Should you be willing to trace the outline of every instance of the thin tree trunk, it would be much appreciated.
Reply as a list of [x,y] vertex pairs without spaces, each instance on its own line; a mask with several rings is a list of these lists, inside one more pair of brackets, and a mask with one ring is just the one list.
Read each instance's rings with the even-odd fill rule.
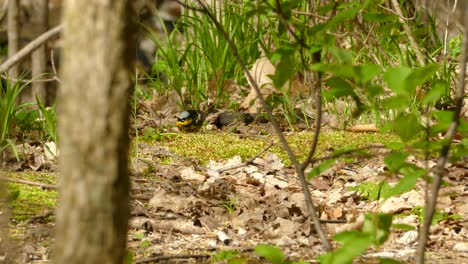
[[[19,36],[20,32],[19,23],[19,0],[8,0],[8,17],[7,21],[8,33],[8,57],[14,56],[19,49]],[[17,79],[19,75],[19,66],[15,66],[10,69],[8,73],[9,77],[13,79]]]
[[131,46],[134,41],[130,35],[129,0],[65,0],[62,63],[61,76],[62,84],[59,90],[58,105],[59,120],[58,125],[61,169],[59,205],[57,213],[55,259],[55,263],[99,263],[108,264],[123,263],[129,213],[129,195],[128,158],[129,95],[131,85],[129,68],[133,52]]
[[[0,180],[0,241],[0,263],[4,264],[3,263],[7,264],[11,263],[15,263],[15,259],[17,251],[16,243],[11,240],[9,234],[10,208],[8,204],[8,196],[7,187],[5,183]],[[0,177],[2,174],[0,171]]]
[[[33,14],[35,18],[34,20],[36,27],[35,38],[48,30],[48,0],[36,0],[33,4]],[[45,44],[32,53],[32,69],[31,67],[32,76],[35,77],[46,72],[47,62],[47,48]],[[46,101],[46,89],[47,83],[43,82],[32,82],[32,100],[34,101],[36,97],[43,103],[47,102]]]

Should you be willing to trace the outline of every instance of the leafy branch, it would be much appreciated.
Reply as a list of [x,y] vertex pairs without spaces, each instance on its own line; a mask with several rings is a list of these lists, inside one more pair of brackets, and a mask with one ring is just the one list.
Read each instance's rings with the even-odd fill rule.
[[[441,186],[442,178],[446,175],[445,166],[447,164],[450,148],[452,144],[455,133],[460,123],[460,115],[462,110],[465,87],[465,80],[468,49],[468,16],[464,16],[464,31],[462,49],[462,53],[460,57],[460,65],[458,85],[455,97],[455,108],[453,112],[453,119],[444,137],[444,142],[446,142],[441,149],[434,172],[434,181],[431,187],[431,195],[426,202],[426,208],[424,221],[424,225],[420,231],[419,240],[416,256],[416,263],[423,264],[425,260],[424,261],[425,250],[433,217],[435,212],[439,190]],[[468,5],[465,6],[465,14],[468,13]]]

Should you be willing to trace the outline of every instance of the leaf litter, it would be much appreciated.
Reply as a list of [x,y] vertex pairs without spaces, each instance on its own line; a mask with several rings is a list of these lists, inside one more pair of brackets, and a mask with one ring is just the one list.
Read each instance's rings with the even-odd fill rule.
[[[131,163],[132,197],[132,212],[129,225],[128,246],[135,260],[164,255],[204,254],[228,249],[240,252],[251,252],[256,245],[265,243],[279,246],[288,258],[313,261],[322,251],[319,240],[309,219],[300,185],[293,169],[285,164],[276,154],[267,151],[247,164],[238,156],[225,160],[209,161],[207,165],[202,165],[195,159],[182,158],[161,146],[140,143],[138,156],[133,158]],[[422,221],[415,208],[424,205],[424,183],[420,179],[413,190],[387,199],[371,200],[355,188],[363,183],[378,183],[384,179],[392,186],[397,181],[389,176],[381,157],[377,155],[373,158],[350,163],[338,161],[309,182],[313,197],[327,232],[331,236],[342,231],[361,230],[365,214],[369,212],[387,212],[394,215],[394,223],[407,225],[414,230],[393,230],[390,238],[380,249],[371,248],[363,257],[363,261],[380,257],[390,257],[405,262],[410,261],[414,253],[417,236],[416,229]],[[467,240],[468,236],[467,209],[468,185],[466,165],[452,164],[447,169],[449,173],[439,199],[440,221],[432,227],[428,253],[429,261],[440,263],[462,262],[468,260]],[[25,229],[31,232],[19,232],[20,262],[43,263],[50,260],[53,224],[50,220],[40,219],[17,224],[15,230]],[[41,162],[54,162],[43,147],[26,146],[29,157],[18,170],[49,170],[55,166],[44,166]],[[200,263],[201,259],[191,259],[184,263]],[[423,163],[416,158],[410,157],[414,163]],[[459,214],[460,218],[442,217]]]

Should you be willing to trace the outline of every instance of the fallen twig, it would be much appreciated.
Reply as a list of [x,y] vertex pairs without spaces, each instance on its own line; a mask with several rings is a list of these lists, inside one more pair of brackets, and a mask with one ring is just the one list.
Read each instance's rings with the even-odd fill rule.
[[39,215],[34,216],[30,218],[23,223],[27,224],[30,224],[37,220],[44,219],[50,216],[53,216],[54,215],[54,211],[48,211]]
[[274,145],[274,142],[272,142],[268,145],[253,157],[240,164],[234,165],[229,167],[218,169],[217,173],[222,173],[229,170],[235,169],[246,166],[252,164],[254,160],[264,153]]
[[314,163],[322,161],[340,158],[345,158],[362,157],[367,154],[363,154],[355,153],[356,152],[367,150],[376,149],[386,149],[386,146],[382,145],[370,145],[372,146],[368,146],[349,150],[341,152],[341,153],[334,154],[327,156],[317,158],[313,158],[310,163]]
[[150,258],[138,260],[135,261],[136,264],[147,263],[156,263],[160,261],[166,260],[177,259],[204,259],[209,258],[212,256],[208,254],[181,254],[179,255],[170,255],[161,256]]
[[35,186],[41,187],[47,189],[56,189],[59,188],[55,185],[46,184],[32,181],[26,180],[18,179],[7,177],[0,177],[0,181],[3,181],[17,183],[25,184]]

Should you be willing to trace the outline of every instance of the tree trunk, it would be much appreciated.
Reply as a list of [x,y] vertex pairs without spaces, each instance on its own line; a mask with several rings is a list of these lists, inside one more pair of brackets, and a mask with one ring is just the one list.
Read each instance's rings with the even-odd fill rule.
[[[37,25],[34,37],[37,37],[48,30],[48,0],[36,0],[33,4],[33,23]],[[33,78],[35,78],[41,74],[46,73],[47,61],[47,45],[41,45],[32,55],[31,70]],[[35,101],[36,96],[44,105],[46,102],[46,89],[47,83],[43,82],[32,82],[32,101]]]
[[[8,33],[8,58],[16,54],[19,49],[19,36],[20,32],[19,25],[19,0],[8,0],[8,17],[7,21]],[[9,78],[13,79],[17,79],[19,74],[19,66],[14,66],[8,71]]]
[[63,15],[64,22],[62,64],[61,75],[62,85],[59,90],[58,105],[59,120],[58,124],[61,170],[59,204],[57,213],[55,259],[55,263],[104,263],[114,264],[123,262],[129,214],[128,140],[129,113],[130,73],[128,68],[131,64],[132,48],[133,39],[130,34],[129,0],[66,0]]
[[[15,259],[17,252],[16,243],[10,239],[9,229],[10,213],[10,208],[8,202],[8,197],[7,186],[4,182],[0,180],[0,263],[4,264],[15,263]],[[0,176],[4,176],[2,172],[0,172]]]

